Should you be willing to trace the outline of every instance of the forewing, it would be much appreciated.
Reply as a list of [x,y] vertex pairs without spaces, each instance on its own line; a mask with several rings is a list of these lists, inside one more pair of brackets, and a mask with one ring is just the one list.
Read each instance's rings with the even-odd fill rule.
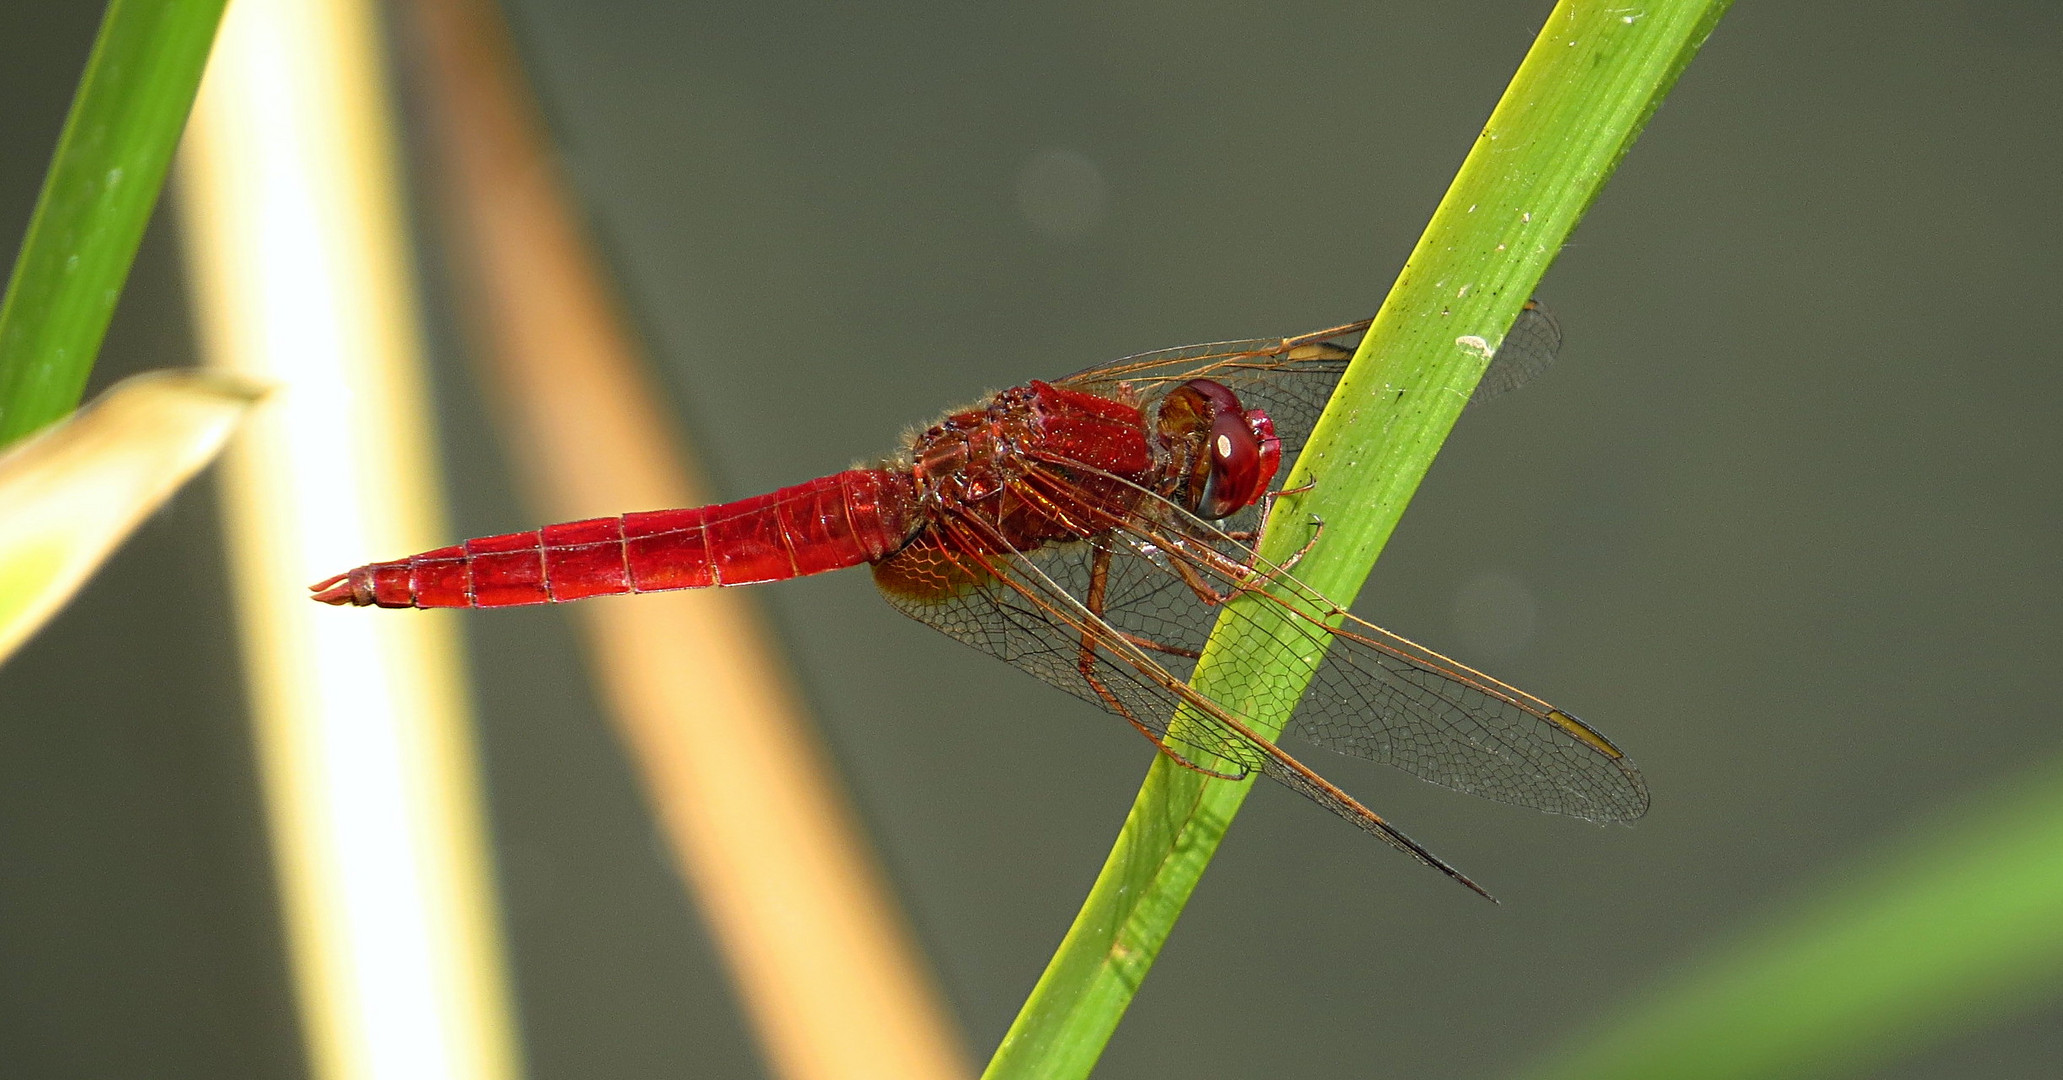
[[1287,456],[1301,449],[1370,322],[1364,321],[1290,338],[1257,339],[1192,345],[1129,356],[1078,372],[1056,382],[1106,396],[1114,395],[1120,383],[1129,384],[1147,405],[1190,379],[1209,378],[1230,387],[1247,408],[1261,408],[1269,414]]
[[[1637,768],[1613,744],[1564,710],[1346,613],[1337,630],[1305,612],[1330,607],[1322,598],[1279,568],[1256,570],[1257,558],[1248,546],[1169,503],[1149,497],[1128,526],[1099,541],[1110,553],[1099,611],[1103,622],[1133,639],[1155,644],[1154,659],[1186,683],[1213,624],[1220,618],[1249,622],[1272,604],[1267,633],[1249,632],[1247,651],[1225,661],[1256,676],[1274,667],[1280,657],[1325,656],[1296,710],[1289,730],[1327,749],[1397,767],[1424,780],[1494,800],[1594,821],[1630,820],[1644,814],[1649,798]],[[1265,580],[1305,602],[1299,609],[1252,588]],[[1055,580],[1088,582],[1092,577],[1056,556]],[[1245,588],[1252,600],[1228,607],[1210,600]]]
[[[1166,589],[1165,575],[1141,573],[1093,542],[1048,546],[1026,553],[997,549],[991,537],[966,524],[933,530],[876,566],[876,579],[888,601],[903,613],[1136,724],[1180,762],[1233,778],[1260,771],[1401,851],[1487,897],[1481,887],[1208,699],[1201,697],[1183,683],[1194,658],[1141,649],[1130,634],[1093,615],[1086,604],[1091,596],[1122,598],[1121,610],[1142,628],[1157,625],[1147,612],[1159,605]],[[1170,661],[1184,672],[1179,677],[1160,661]],[[1124,575],[1121,582],[1105,576],[1112,568]]]
[[1295,714],[1293,731],[1316,744],[1344,754],[1393,765],[1428,781],[1493,800],[1599,822],[1631,820],[1646,812],[1649,796],[1637,768],[1611,742],[1563,710],[1349,615]]
[[1470,404],[1477,405],[1527,384],[1553,366],[1562,344],[1562,333],[1558,320],[1538,301],[1528,301],[1503,340],[1472,395]]
[[[1162,739],[1181,700],[1180,686],[1194,660],[1158,654],[1143,658],[1106,624],[1090,617],[1083,601],[1089,595],[1097,548],[1090,542],[1044,546],[1029,553],[1001,550],[983,540],[973,545],[956,543],[948,528],[929,531],[875,567],[876,582],[889,603],[904,614],[1107,711],[1136,722]],[[1240,774],[1261,768],[1261,755],[1216,730],[1194,729],[1174,749],[1195,760],[1216,757]],[[1163,575],[1154,580],[1131,573],[1110,594],[1123,597],[1125,612],[1142,615],[1167,602],[1154,599],[1180,580]],[[1162,630],[1174,629],[1149,618],[1132,622]],[[1131,560],[1111,560],[1130,572]]]
[[[1105,395],[1114,394],[1119,383],[1129,383],[1147,404],[1192,378],[1209,378],[1230,387],[1247,407],[1264,409],[1272,420],[1286,455],[1294,455],[1303,446],[1371,321],[1363,321],[1287,338],[1254,339],[1185,346],[1121,358],[1069,375],[1057,383]],[[1537,301],[1528,301],[1504,338],[1470,401],[1475,405],[1519,387],[1552,367],[1563,339],[1557,319]]]

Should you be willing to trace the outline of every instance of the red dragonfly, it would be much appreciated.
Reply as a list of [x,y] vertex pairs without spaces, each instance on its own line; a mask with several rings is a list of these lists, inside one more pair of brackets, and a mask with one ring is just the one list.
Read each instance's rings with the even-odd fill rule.
[[[382,607],[503,607],[617,594],[780,580],[868,563],[885,598],[899,611],[1123,718],[1177,764],[1228,780],[1261,772],[1486,897],[1487,892],[1257,731],[1250,719],[1186,685],[1208,634],[1220,616],[1251,619],[1250,607],[1274,603],[1290,616],[1235,666],[1264,667],[1271,651],[1325,657],[1293,716],[1292,730],[1320,747],[1397,767],[1425,780],[1483,797],[1599,822],[1632,820],[1649,802],[1638,770],[1610,741],[1564,710],[1339,610],[1253,550],[1283,455],[1300,450],[1369,320],[1293,337],[1207,344],[1130,356],[1059,379],[1007,389],[916,434],[895,458],[720,506],[635,513],[480,539],[342,573],[311,587],[319,602]],[[1494,357],[1472,400],[1479,402],[1523,383],[1553,362],[1561,334],[1551,315],[1530,301]],[[1341,615],[1337,629],[1309,611]]]

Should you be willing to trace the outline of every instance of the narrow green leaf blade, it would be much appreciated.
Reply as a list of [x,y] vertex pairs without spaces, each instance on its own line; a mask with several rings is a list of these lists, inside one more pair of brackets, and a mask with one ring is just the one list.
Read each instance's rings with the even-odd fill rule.
[[218,373],[163,371],[124,379],[85,410],[0,454],[0,663],[61,608],[124,538],[194,473],[211,461],[263,390],[246,380]]
[[[1274,522],[1301,523],[1314,514],[1326,523],[1320,542],[1296,567],[1299,578],[1342,605],[1352,601],[1505,332],[1585,210],[1726,8],[1725,0],[1681,0],[1636,8],[1565,2],[1556,7],[1427,228],[1286,483],[1318,482],[1309,494],[1284,500]],[[1252,784],[1209,780],[1157,758],[1098,879],[1071,929],[987,1068],[987,1078],[1068,1078],[1088,1075]],[[1196,670],[1194,685],[1271,735],[1279,733],[1322,656],[1277,655],[1254,678],[1236,679],[1221,655],[1253,656],[1280,626],[1276,609],[1256,606],[1247,620],[1221,621]],[[1303,529],[1269,529],[1261,553],[1278,563],[1296,550]]]
[[2063,768],[2052,766],[1892,844],[1880,855],[1829,880],[1766,927],[1710,958],[1675,983],[1643,993],[1606,1026],[1529,1074],[1536,1080],[1756,1080],[1760,1078],[1859,1075],[1928,1044],[1962,1034],[2054,998],[2063,988]]
[[225,0],[114,0],[108,8],[0,308],[0,447],[70,413],[77,406],[193,102]]

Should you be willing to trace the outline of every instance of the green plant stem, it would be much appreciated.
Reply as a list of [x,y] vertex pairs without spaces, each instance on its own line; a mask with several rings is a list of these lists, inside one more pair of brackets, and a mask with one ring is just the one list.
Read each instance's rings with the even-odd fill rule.
[[[1728,5],[1725,0],[1677,0],[1634,8],[1564,1],[1555,8],[1419,241],[1285,484],[1317,483],[1309,494],[1284,499],[1273,522],[1303,523],[1314,515],[1327,523],[1317,545],[1296,566],[1300,579],[1341,604],[1351,603],[1501,338],[1585,210]],[[1089,898],[986,1069],[987,1078],[1068,1078],[1088,1075],[1252,784],[1207,780],[1162,758],[1155,760]],[[1194,686],[1270,735],[1279,733],[1322,656],[1271,654],[1269,665],[1243,680],[1217,658],[1262,648],[1290,616],[1256,603],[1245,620],[1221,620],[1195,672]],[[1294,552],[1305,530],[1269,528],[1259,549],[1277,563]]]
[[1900,838],[1878,858],[1851,869],[1736,946],[1699,964],[1681,980],[1645,993],[1612,1015],[1611,1023],[1530,1075],[1540,1080],[1726,1080],[1862,1074],[1915,1049],[1989,1024],[2054,997],[2063,983],[2063,762],[1991,795],[1981,807],[1950,815],[1920,833]]
[[106,12],[0,309],[0,447],[69,414],[77,406],[189,113],[226,0],[113,0]]

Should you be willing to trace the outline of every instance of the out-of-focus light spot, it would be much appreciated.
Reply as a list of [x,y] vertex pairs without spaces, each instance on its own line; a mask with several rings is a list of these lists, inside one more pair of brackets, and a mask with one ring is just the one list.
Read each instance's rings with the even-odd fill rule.
[[1085,237],[1106,214],[1110,193],[1101,171],[1093,161],[1075,151],[1050,149],[1033,152],[1019,171],[1016,185],[1019,210],[1033,230],[1055,240],[1074,241]]
[[449,538],[439,517],[436,466],[384,93],[376,7],[365,0],[239,0],[226,14],[181,152],[181,193],[200,336],[214,364],[281,387],[251,418],[225,469],[223,502],[286,932],[313,1076],[321,1080],[508,1080],[521,1072],[503,971],[491,866],[453,620],[364,618],[308,602],[306,583],[380,553],[415,551]]
[[1532,590],[1514,575],[1501,571],[1489,571],[1477,575],[1461,587],[1456,594],[1453,622],[1466,650],[1465,661],[1471,657],[1491,659],[1511,656],[1523,650],[1536,634],[1538,615],[1537,602]]

